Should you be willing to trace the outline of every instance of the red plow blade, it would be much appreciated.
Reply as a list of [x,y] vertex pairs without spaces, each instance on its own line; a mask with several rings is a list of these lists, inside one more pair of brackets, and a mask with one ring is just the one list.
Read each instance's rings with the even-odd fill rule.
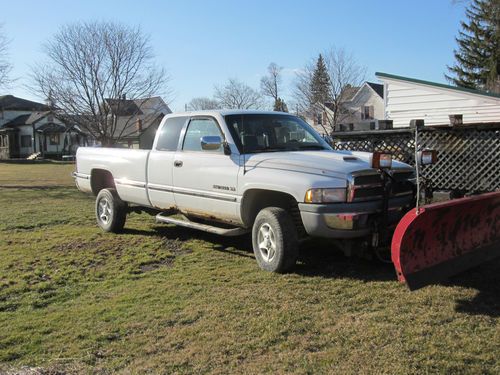
[[495,192],[475,196],[427,205],[420,208],[419,214],[414,209],[407,213],[398,224],[393,236],[391,250],[391,255],[399,281],[406,282],[410,290],[415,290],[427,285],[435,283],[448,277],[478,265],[500,255],[500,192]]

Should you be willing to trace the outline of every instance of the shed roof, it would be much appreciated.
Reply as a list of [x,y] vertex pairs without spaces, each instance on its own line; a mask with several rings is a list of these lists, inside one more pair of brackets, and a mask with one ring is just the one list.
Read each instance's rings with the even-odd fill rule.
[[419,84],[425,85],[457,91],[462,92],[490,97],[496,98],[500,98],[500,94],[493,93],[485,91],[466,88],[459,87],[440,83],[423,80],[401,76],[385,73],[379,72],[375,72],[376,77],[393,79],[403,81]]

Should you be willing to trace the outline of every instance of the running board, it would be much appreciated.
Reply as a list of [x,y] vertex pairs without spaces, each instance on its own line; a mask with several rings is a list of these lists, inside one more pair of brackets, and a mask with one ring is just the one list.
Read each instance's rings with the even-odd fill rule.
[[158,214],[156,217],[156,222],[172,224],[199,230],[223,236],[237,236],[245,234],[250,231],[247,229],[237,227],[228,229],[194,222],[186,219],[178,219],[166,216],[162,216],[162,214]]

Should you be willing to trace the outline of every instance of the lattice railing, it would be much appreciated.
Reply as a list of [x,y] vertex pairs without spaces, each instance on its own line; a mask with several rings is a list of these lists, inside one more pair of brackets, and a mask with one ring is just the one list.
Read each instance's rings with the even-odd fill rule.
[[[438,151],[438,161],[436,165],[423,167],[423,175],[430,180],[434,189],[451,190],[461,190],[467,192],[493,191],[500,189],[500,124],[494,124],[487,127],[474,126],[449,128],[437,127],[429,127],[419,130],[419,150],[426,149],[434,149]],[[395,159],[414,165],[414,129],[396,129],[394,130],[366,131],[360,131],[333,133],[332,147],[339,150],[378,151],[387,151],[392,153]]]

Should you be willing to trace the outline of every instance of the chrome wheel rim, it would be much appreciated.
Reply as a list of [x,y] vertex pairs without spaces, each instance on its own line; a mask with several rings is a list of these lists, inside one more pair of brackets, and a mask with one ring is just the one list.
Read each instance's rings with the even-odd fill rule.
[[99,201],[98,208],[98,217],[101,222],[106,225],[111,221],[112,213],[112,208],[110,203],[107,198],[103,198]]
[[260,226],[258,233],[257,240],[260,253],[263,260],[267,262],[271,262],[274,258],[276,254],[276,243],[275,234],[272,228],[268,223],[265,223]]

